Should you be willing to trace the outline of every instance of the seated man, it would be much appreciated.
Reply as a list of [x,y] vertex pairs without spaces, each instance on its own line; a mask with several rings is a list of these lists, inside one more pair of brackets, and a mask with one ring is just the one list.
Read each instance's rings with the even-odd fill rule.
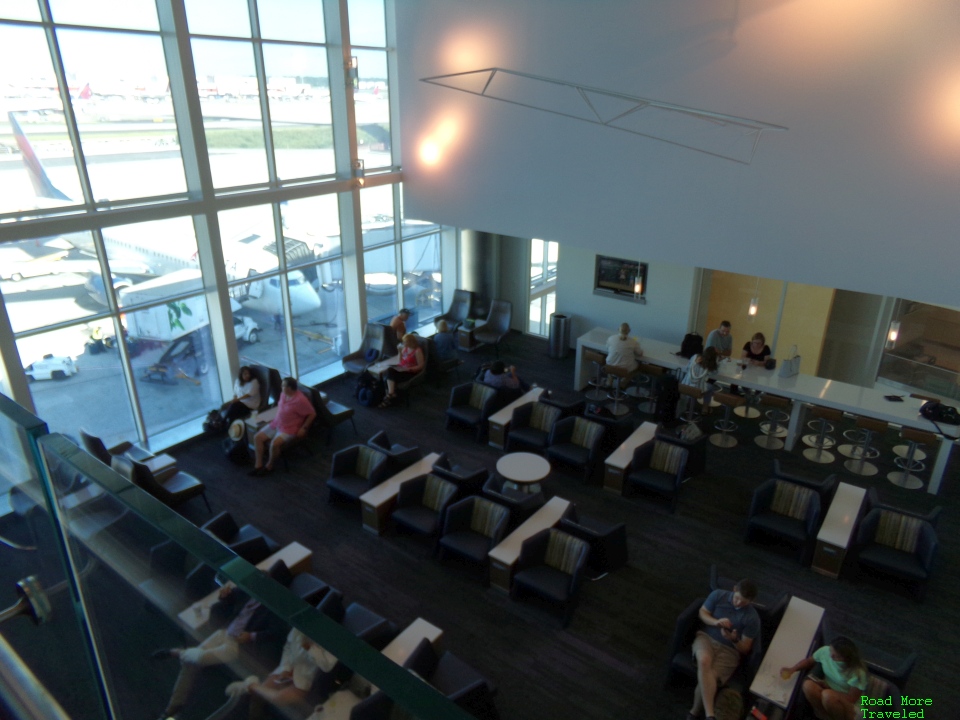
[[249,598],[229,582],[219,591],[219,599],[211,608],[211,619],[233,616],[225,628],[217,630],[195,647],[158,650],[152,654],[153,659],[175,658],[180,661],[180,671],[169,701],[161,717],[168,718],[179,712],[186,705],[198,677],[204,667],[234,662],[239,656],[242,646],[265,648],[268,655],[271,647],[275,650],[279,644],[279,619],[255,598]]
[[448,321],[440,319],[436,326],[436,332],[432,338],[435,357],[440,362],[445,362],[453,359],[457,357],[457,338],[449,329]]
[[712,330],[708,335],[705,344],[705,348],[713,347],[721,358],[726,358],[730,357],[732,353],[733,339],[731,335],[731,323],[723,319],[717,329]]
[[637,339],[629,335],[631,329],[628,323],[624,322],[619,327],[618,334],[611,335],[606,342],[607,350],[607,364],[623,368],[630,372],[638,368],[638,360],[644,355]]
[[496,388],[521,389],[524,393],[530,389],[530,385],[518,377],[516,367],[512,365],[508,367],[501,361],[497,359],[492,365],[484,374],[482,382]]
[[407,334],[406,322],[409,318],[411,314],[410,310],[406,308],[402,308],[398,311],[397,315],[392,318],[389,324],[396,334],[396,338],[401,339]]
[[[276,416],[269,425],[258,432],[255,437],[255,468],[250,471],[251,475],[263,475],[271,471],[282,452],[284,443],[288,442],[295,437],[301,439],[305,437],[309,428],[316,416],[316,412],[310,400],[299,391],[297,381],[290,376],[282,380],[282,391],[278,404]],[[265,465],[264,455],[268,441],[270,446]]]
[[743,657],[749,654],[755,638],[760,634],[760,619],[752,603],[758,590],[752,581],[744,579],[735,586],[733,592],[715,590],[708,597],[699,611],[699,618],[706,628],[697,632],[693,645],[693,654],[697,665],[698,681],[694,696],[693,706],[686,720],[699,720],[705,710],[707,720],[715,720],[715,700],[719,686],[727,682],[739,665]]

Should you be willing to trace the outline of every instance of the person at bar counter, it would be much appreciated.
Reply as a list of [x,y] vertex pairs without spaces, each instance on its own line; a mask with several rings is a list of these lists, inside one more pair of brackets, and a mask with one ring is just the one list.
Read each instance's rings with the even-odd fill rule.
[[744,365],[749,364],[762,367],[765,365],[766,360],[771,354],[771,350],[765,343],[765,337],[763,333],[758,332],[753,335],[751,340],[743,346],[741,357],[741,361]]
[[781,675],[785,681],[796,672],[810,670],[802,685],[802,691],[818,719],[823,720],[852,720],[859,716],[859,700],[868,684],[868,672],[856,646],[848,637],[838,636],[828,645],[821,647],[810,656],[789,667],[781,668]]
[[705,344],[705,348],[713,347],[721,358],[726,358],[730,357],[732,353],[733,339],[731,333],[731,324],[728,320],[723,320],[717,329],[711,331],[708,335]]
[[628,323],[624,322],[620,324],[618,333],[610,336],[607,340],[607,359],[606,364],[621,367],[632,373],[638,366],[638,360],[643,357],[643,352],[637,339],[629,335],[631,329]]
[[760,619],[752,603],[757,594],[757,587],[750,579],[743,579],[735,585],[733,592],[716,590],[709,595],[699,610],[699,618],[705,627],[696,633],[692,650],[697,669],[698,681],[694,696],[693,705],[687,716],[687,720],[701,720],[705,714],[706,720],[715,720],[715,702],[718,688],[729,680],[743,659],[749,654],[760,631]]

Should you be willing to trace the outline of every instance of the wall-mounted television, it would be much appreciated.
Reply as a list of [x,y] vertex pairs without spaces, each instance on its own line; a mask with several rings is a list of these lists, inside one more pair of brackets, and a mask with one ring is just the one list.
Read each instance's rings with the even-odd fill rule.
[[645,303],[645,296],[647,280],[647,264],[639,261],[596,255],[594,294],[611,296],[620,299],[641,303]]

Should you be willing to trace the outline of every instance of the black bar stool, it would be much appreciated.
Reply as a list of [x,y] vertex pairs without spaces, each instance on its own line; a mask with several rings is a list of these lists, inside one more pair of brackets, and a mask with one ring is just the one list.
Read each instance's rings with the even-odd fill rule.
[[[856,418],[855,430],[859,431],[860,441],[853,449],[849,459],[844,462],[845,469],[854,474],[865,476],[872,476],[879,472],[878,466],[868,461],[879,457],[880,451],[870,444],[876,436],[881,436],[887,432],[889,426],[887,422],[860,416]],[[844,437],[851,437],[846,432]],[[837,447],[840,453],[841,448]]]
[[901,470],[889,472],[887,477],[890,482],[906,489],[921,489],[925,482],[915,474],[925,471],[925,464],[920,457],[927,457],[920,448],[925,446],[932,449],[939,439],[935,434],[920,430],[904,427],[901,431],[901,436],[908,442],[906,456],[895,458],[894,462]]
[[844,412],[816,405],[813,409],[814,420],[809,421],[808,426],[814,433],[803,436],[802,441],[810,447],[803,451],[803,456],[810,461],[821,464],[833,463],[835,456],[828,449],[834,447],[836,443],[835,439],[828,434],[834,431],[836,426],[843,418]]
[[608,398],[613,400],[613,403],[607,403],[605,407],[615,416],[619,417],[630,412],[629,408],[626,404],[621,402],[627,395],[622,389],[635,377],[638,371],[636,369],[631,371],[623,367],[614,365],[605,365],[603,368],[604,373],[613,377],[614,384],[613,388],[613,392],[607,395]]
[[785,444],[783,438],[788,434],[787,425],[791,416],[787,410],[791,406],[791,402],[788,398],[764,393],[761,404],[770,407],[766,412],[767,421],[759,423],[761,434],[755,437],[755,443],[761,447],[772,450],[778,450],[783,448]]
[[718,447],[729,448],[737,445],[737,439],[729,434],[737,429],[738,425],[730,419],[731,413],[734,409],[744,406],[746,401],[744,397],[730,393],[716,393],[713,398],[718,404],[724,406],[725,410],[723,418],[717,421],[714,427],[721,432],[710,435],[709,439],[711,443]]
[[587,384],[593,388],[585,393],[588,400],[599,401],[605,399],[607,395],[604,385],[605,383],[601,373],[606,362],[606,354],[590,349],[585,349],[583,356],[583,362],[591,362],[595,368],[595,379],[589,380]]

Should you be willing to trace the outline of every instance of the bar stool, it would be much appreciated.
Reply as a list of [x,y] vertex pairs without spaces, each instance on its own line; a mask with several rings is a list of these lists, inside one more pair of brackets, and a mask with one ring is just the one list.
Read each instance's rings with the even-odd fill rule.
[[587,391],[586,396],[589,400],[598,401],[605,399],[607,394],[602,376],[602,372],[603,368],[606,363],[606,355],[591,349],[585,349],[583,356],[583,361],[592,363],[596,368],[596,378],[587,382],[593,389]]
[[753,419],[761,416],[761,412],[755,405],[760,402],[760,393],[746,389],[744,389],[745,394],[745,404],[735,408],[733,412],[737,415],[746,419]]
[[[664,368],[659,366],[641,362],[638,367],[635,385],[630,387],[625,393],[638,400],[641,405],[648,405],[656,402],[656,389],[659,379],[663,377],[668,371]],[[646,390],[641,389],[642,386],[646,386]],[[652,412],[649,409],[643,412]]]
[[[894,454],[901,458],[905,458],[910,449],[911,443],[895,445],[892,449]],[[939,402],[938,398],[933,397],[920,394],[911,393],[910,397],[922,400],[926,402],[928,401]],[[926,453],[922,450],[914,448],[914,460],[922,461],[926,459]]]
[[844,462],[844,467],[851,473],[863,476],[872,476],[878,474],[879,468],[868,460],[877,459],[881,453],[878,449],[870,445],[875,436],[885,434],[889,427],[887,422],[861,416],[856,419],[855,429],[859,431],[861,439],[859,444],[855,446],[852,454],[849,459]]
[[614,378],[614,383],[613,392],[607,395],[608,399],[612,399],[614,403],[608,403],[604,406],[610,410],[613,415],[617,417],[624,415],[631,412],[625,403],[619,402],[625,397],[625,393],[621,391],[622,386],[629,383],[637,374],[637,369],[630,371],[623,367],[612,365],[605,365],[603,368],[604,373]]
[[920,430],[904,427],[901,431],[901,436],[908,441],[906,457],[896,457],[894,463],[902,470],[889,472],[886,478],[894,484],[907,489],[921,489],[924,484],[923,480],[913,474],[925,471],[925,464],[919,456],[927,457],[920,449],[921,446],[931,447],[939,440],[935,434]]
[[816,432],[803,436],[802,441],[810,447],[803,451],[803,456],[810,461],[821,464],[834,462],[835,456],[826,450],[835,446],[836,440],[828,434],[835,430],[835,424],[840,422],[843,418],[842,411],[816,405],[813,409],[814,420],[808,422],[808,427]]
[[771,407],[766,412],[767,421],[760,423],[761,435],[755,436],[755,443],[761,447],[772,450],[778,450],[783,448],[785,444],[783,439],[788,433],[787,426],[790,416],[786,409],[791,406],[791,401],[787,398],[775,395],[765,394],[761,403]]
[[680,383],[678,386],[678,390],[681,396],[684,410],[677,416],[682,420],[689,422],[695,422],[700,419],[701,415],[695,409],[704,392],[697,387]]
[[743,406],[746,402],[744,397],[730,393],[716,393],[713,399],[720,405],[725,406],[724,417],[716,422],[714,427],[721,432],[712,434],[708,438],[713,445],[720,447],[729,448],[737,445],[737,439],[729,434],[737,429],[737,424],[731,421],[730,417],[733,410]]

